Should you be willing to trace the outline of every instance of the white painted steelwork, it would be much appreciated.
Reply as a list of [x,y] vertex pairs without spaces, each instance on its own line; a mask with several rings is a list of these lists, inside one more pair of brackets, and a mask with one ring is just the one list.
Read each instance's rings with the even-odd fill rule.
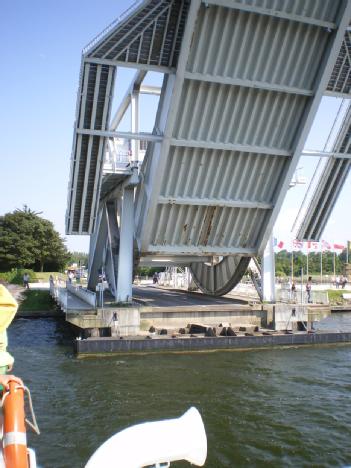
[[175,81],[170,76],[165,82],[156,126],[164,135],[163,144],[153,144],[143,168],[144,186],[139,190],[138,204],[142,206],[138,219],[137,238],[142,257],[150,253],[214,255],[242,254],[249,255],[263,251],[294,171],[310,126],[327,83],[350,18],[350,5],[342,2],[284,2],[273,11],[271,2],[249,2],[210,1],[199,5],[192,19],[194,27],[191,43],[183,43]]
[[344,97],[349,98],[351,97],[351,33],[348,27],[348,29],[345,33],[344,39],[341,47],[335,64],[329,81],[326,94],[331,95],[340,96]]
[[118,272],[122,272],[122,274],[118,274],[117,287],[117,294],[116,296],[117,302],[132,302],[133,261],[134,214],[134,186],[124,187],[122,202],[121,217],[120,240],[120,244],[118,260]]
[[332,212],[334,206],[349,174],[351,166],[351,160],[350,156],[351,148],[351,108],[350,104],[348,110],[345,116],[338,134],[331,154],[320,176],[314,192],[309,203],[306,213],[297,234],[297,238],[303,240],[314,240],[319,241]]
[[[141,92],[145,70],[157,70],[165,73],[154,130],[148,137],[149,144],[141,170],[141,183],[138,188],[135,210],[136,259],[151,257],[223,257],[222,262],[211,265],[190,260],[192,270],[202,289],[214,294],[221,294],[239,280],[251,256],[262,254],[280,210],[321,98],[328,85],[332,92],[348,92],[344,85],[337,88],[329,80],[340,50],[351,15],[351,2],[347,0],[314,0],[277,2],[272,0],[182,0],[148,0],[138,4],[119,22],[114,24],[85,51],[83,57],[67,218],[67,233],[93,233],[102,185],[101,162],[106,138],[117,136],[117,125],[136,92]],[[110,125],[96,123],[96,116],[109,114],[111,94],[101,93],[101,77],[107,68],[113,82],[115,66],[132,66],[140,69]],[[137,122],[133,119],[134,131],[129,136],[136,139],[144,137],[137,130]],[[119,193],[111,178],[109,189],[101,193]],[[96,69],[92,78],[89,73]]]
[[[66,234],[93,234],[98,207],[102,175],[102,168],[106,142],[106,137],[118,137],[113,131],[118,123],[113,125],[111,133],[109,122],[116,67],[118,63],[140,67],[146,70],[169,71],[173,69],[177,61],[188,5],[187,1],[180,2],[176,0],[150,0],[142,2],[138,1],[123,15],[114,22],[100,35],[91,42],[83,51],[78,93],[77,105],[66,218]],[[153,139],[153,136],[139,135],[139,139]],[[145,74],[140,71],[139,78],[140,85]],[[138,139],[135,131],[129,137]]]
[[341,153],[330,151],[331,152],[326,151],[310,150],[305,150],[307,151],[303,151],[302,156],[318,157],[323,158],[331,158],[340,159],[338,158],[345,159],[351,159],[351,154],[345,153]]
[[275,303],[276,298],[275,285],[275,261],[273,243],[274,243],[272,234],[269,239],[266,247],[263,254],[262,259],[262,268],[261,272],[262,286],[262,290],[263,300],[266,302]]

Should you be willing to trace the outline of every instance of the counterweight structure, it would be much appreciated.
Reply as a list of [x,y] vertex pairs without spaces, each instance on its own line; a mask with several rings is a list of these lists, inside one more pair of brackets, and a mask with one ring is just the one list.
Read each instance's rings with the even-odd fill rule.
[[[251,258],[263,252],[277,218],[323,94],[348,96],[350,88],[349,35],[347,29],[351,16],[351,2],[342,0],[294,0],[278,2],[271,0],[149,0],[135,3],[123,16],[113,23],[83,51],[77,105],[66,222],[66,234],[87,234],[91,236],[89,275],[89,287],[94,288],[103,269],[117,301],[130,301],[133,267],[137,264],[189,265],[198,286],[205,292],[215,295],[225,294],[241,280]],[[152,134],[138,132],[138,97],[142,92],[161,95]],[[116,114],[111,118],[111,105],[117,67],[137,68],[136,75]],[[110,170],[106,169],[117,138],[131,139],[131,158]],[[157,71],[165,75],[160,91],[142,84],[147,71]],[[119,132],[118,126],[129,105],[132,117],[131,132]],[[142,165],[138,165],[140,140],[149,142]]]

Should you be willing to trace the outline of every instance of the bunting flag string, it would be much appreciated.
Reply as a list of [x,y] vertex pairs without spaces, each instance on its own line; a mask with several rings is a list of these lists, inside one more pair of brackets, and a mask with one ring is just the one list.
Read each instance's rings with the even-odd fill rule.
[[297,251],[306,251],[307,253],[314,252],[321,252],[327,251],[340,253],[344,250],[347,246],[339,243],[329,242],[325,240],[321,240],[320,242],[312,241],[300,241],[296,239],[288,242],[280,240],[274,237],[273,243],[275,250],[281,250],[283,249]]

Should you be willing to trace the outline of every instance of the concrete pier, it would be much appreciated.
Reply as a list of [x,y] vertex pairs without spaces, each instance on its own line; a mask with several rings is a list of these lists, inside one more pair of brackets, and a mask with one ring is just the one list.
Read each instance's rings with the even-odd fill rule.
[[75,350],[78,355],[83,356],[102,354],[124,353],[173,352],[191,352],[195,351],[255,349],[260,348],[280,346],[323,345],[341,343],[351,343],[351,333],[319,333],[313,334],[307,333],[285,334],[278,334],[254,336],[207,337],[165,338],[154,338],[150,339],[136,338],[125,339],[105,338],[91,338],[84,340],[76,340],[75,345]]
[[99,329],[103,335],[108,327],[112,336],[124,337],[135,336],[146,331],[152,326],[156,328],[178,329],[185,326],[189,323],[199,323],[206,326],[217,326],[221,323],[229,323],[233,326],[258,327],[267,326],[267,311],[260,305],[250,305],[245,301],[226,298],[217,298],[198,293],[188,293],[184,291],[167,290],[154,287],[134,287],[133,292],[133,303],[129,305],[123,305],[110,302],[105,303],[103,307],[99,307],[95,309],[79,310],[75,305],[73,309],[67,309],[65,318],[68,322],[82,330],[82,336],[99,336]]
[[[133,303],[127,304],[114,303],[114,298],[106,295],[103,306],[93,309],[90,304],[86,309],[68,300],[75,308],[66,310],[66,320],[75,327],[83,344],[77,342],[77,353],[94,353],[117,352],[172,349],[179,350],[206,349],[271,346],[290,344],[302,344],[320,342],[321,338],[313,338],[314,334],[305,332],[313,330],[313,324],[331,314],[329,306],[313,304],[288,304],[284,303],[268,304],[249,303],[246,301],[229,297],[214,297],[200,294],[148,286],[146,287],[133,287]],[[211,329],[216,328],[215,335],[221,333],[221,327],[232,327],[238,336],[218,337],[190,336],[190,324],[198,326],[211,335]],[[288,330],[293,334],[287,335],[283,333]],[[336,340],[334,333],[330,339]],[[70,290],[68,295],[74,294]]]

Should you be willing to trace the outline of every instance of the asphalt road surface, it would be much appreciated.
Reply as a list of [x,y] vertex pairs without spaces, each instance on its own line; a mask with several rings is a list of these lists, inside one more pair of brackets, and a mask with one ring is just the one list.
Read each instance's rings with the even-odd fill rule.
[[213,297],[205,295],[201,293],[187,293],[186,291],[174,290],[162,288],[152,285],[146,285],[144,286],[133,286],[133,298],[137,300],[139,299],[143,301],[145,305],[158,307],[200,305],[215,305],[224,304],[228,305],[235,304],[245,304],[246,302],[238,299],[223,297]]

